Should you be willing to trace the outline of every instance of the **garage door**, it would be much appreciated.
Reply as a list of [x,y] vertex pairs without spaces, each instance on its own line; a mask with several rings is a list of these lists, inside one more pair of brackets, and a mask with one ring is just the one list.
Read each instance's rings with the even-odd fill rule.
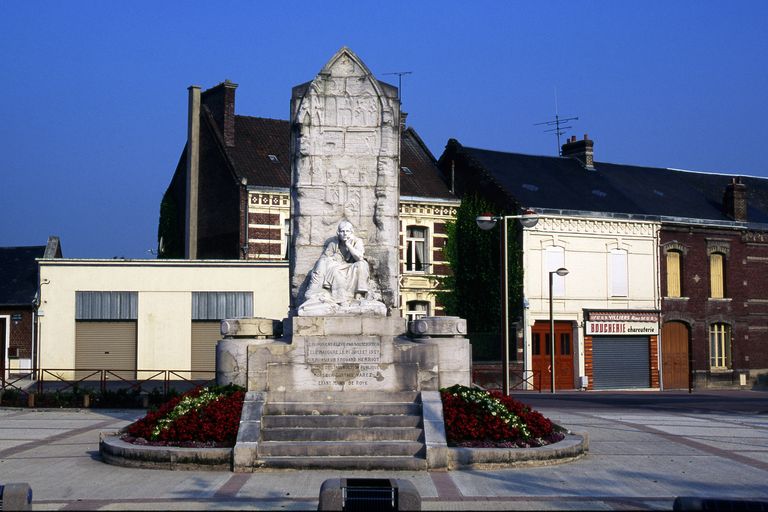
[[191,361],[192,379],[211,380],[215,378],[215,364],[216,344],[222,337],[220,329],[221,321],[211,322],[205,322],[199,321],[192,323],[192,356]]
[[136,322],[129,321],[123,322],[111,322],[77,321],[76,326],[76,351],[75,355],[76,373],[78,379],[85,378],[99,379],[99,374],[88,377],[93,372],[87,370],[109,370],[115,374],[115,378],[119,378],[132,380],[136,378]]
[[648,388],[650,384],[649,337],[629,336],[620,336],[614,337],[594,336],[593,341],[593,389],[617,389]]

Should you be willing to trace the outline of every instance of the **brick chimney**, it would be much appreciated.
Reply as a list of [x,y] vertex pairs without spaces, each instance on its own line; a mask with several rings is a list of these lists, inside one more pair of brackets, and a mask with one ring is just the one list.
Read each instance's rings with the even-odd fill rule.
[[723,196],[722,206],[724,214],[735,221],[747,222],[747,197],[746,195],[747,189],[746,185],[742,182],[740,177],[735,177],[726,187]]
[[208,107],[223,135],[225,145],[232,148],[235,144],[235,90],[238,85],[226,79],[225,81],[206,91],[202,94],[202,104]]
[[566,157],[573,158],[579,161],[587,170],[595,170],[593,157],[594,153],[593,148],[594,142],[588,138],[588,134],[584,134],[584,140],[576,140],[576,136],[572,136],[566,143],[562,145],[561,152],[561,156]]

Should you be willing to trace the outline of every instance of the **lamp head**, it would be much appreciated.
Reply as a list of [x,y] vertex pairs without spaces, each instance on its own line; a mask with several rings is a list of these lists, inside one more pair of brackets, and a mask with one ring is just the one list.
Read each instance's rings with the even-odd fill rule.
[[561,267],[554,271],[558,276],[565,276],[569,273],[568,269],[564,268]]
[[520,221],[521,225],[525,228],[531,228],[535,226],[538,222],[539,218],[538,214],[532,209],[525,209],[522,213],[520,217]]
[[489,230],[493,228],[496,224],[499,218],[494,216],[490,213],[483,213],[476,217],[476,223],[480,229],[485,230]]

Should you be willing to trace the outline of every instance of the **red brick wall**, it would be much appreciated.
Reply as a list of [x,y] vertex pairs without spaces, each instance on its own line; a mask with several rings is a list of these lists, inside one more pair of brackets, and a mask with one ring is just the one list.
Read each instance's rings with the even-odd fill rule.
[[[32,336],[33,314],[31,309],[8,308],[4,308],[0,310],[0,316],[8,315],[9,318],[3,318],[9,337],[7,348],[12,347],[18,347],[20,358],[32,358]],[[16,314],[20,314],[22,319],[15,323],[11,317]],[[4,339],[0,341],[0,346],[5,343]],[[3,358],[6,355],[2,354]]]
[[585,369],[585,374],[588,379],[588,390],[593,390],[593,341],[592,336],[584,336],[584,347]]
[[[662,299],[662,322],[677,320],[687,323],[691,327],[692,369],[697,372],[706,372],[709,368],[709,326],[716,322],[728,323],[732,328],[732,366],[734,370],[759,369],[768,368],[768,352],[765,348],[768,337],[768,253],[768,237],[739,230],[696,228],[682,228],[663,226],[660,235],[660,272],[662,297],[666,290],[666,261],[664,248],[670,243],[681,244],[685,249],[682,260],[682,294],[685,299]],[[729,249],[725,262],[725,295],[728,300],[714,300],[709,298],[710,290],[709,260],[707,251],[708,243],[726,243]]]
[[650,388],[660,388],[659,373],[659,355],[658,336],[649,336],[650,376]]

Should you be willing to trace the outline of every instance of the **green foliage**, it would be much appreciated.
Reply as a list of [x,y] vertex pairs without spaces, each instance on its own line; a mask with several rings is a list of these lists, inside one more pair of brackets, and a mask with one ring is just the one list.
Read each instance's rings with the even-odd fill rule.
[[[484,213],[498,214],[498,209],[480,196],[466,196],[457,211],[456,221],[447,225],[448,238],[444,251],[452,270],[452,275],[441,279],[440,299],[444,305],[446,314],[457,316],[467,319],[474,360],[498,360],[500,356],[501,292],[500,281],[500,245],[501,225],[487,231],[481,230],[476,223],[476,217]],[[520,316],[522,308],[522,253],[518,240],[518,226],[517,222],[507,221],[507,246],[509,298],[510,308],[509,315],[510,323]]]
[[158,258],[174,259],[183,258],[184,256],[183,237],[178,228],[179,218],[179,209],[173,197],[167,191],[162,200],[160,210],[160,216],[158,230]]

